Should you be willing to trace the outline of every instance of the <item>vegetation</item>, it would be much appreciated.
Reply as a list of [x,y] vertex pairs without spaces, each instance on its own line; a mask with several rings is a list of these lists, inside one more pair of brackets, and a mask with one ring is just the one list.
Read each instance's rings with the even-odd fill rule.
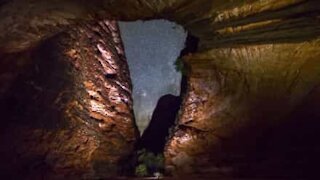
[[156,174],[163,173],[164,169],[164,159],[163,154],[155,154],[146,150],[147,149],[143,149],[139,151],[138,152],[138,164],[135,170],[135,172],[136,176],[143,177],[150,176],[154,176],[154,174]]
[[177,72],[181,72],[182,75],[187,75],[187,68],[182,58],[178,58],[175,62],[174,65]]
[[147,166],[144,164],[140,164],[136,167],[135,171],[135,175],[139,177],[145,177],[149,175],[148,172]]

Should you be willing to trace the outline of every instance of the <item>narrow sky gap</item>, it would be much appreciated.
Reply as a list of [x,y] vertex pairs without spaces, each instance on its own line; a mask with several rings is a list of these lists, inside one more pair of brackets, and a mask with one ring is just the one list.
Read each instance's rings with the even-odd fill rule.
[[180,95],[180,88],[181,74],[175,70],[174,63],[184,46],[187,34],[182,27],[172,22],[165,20],[154,20],[152,21],[120,22],[120,28],[130,72],[133,85],[133,92],[134,108],[137,124],[141,133],[145,129],[149,122],[153,111],[159,98],[166,94]]

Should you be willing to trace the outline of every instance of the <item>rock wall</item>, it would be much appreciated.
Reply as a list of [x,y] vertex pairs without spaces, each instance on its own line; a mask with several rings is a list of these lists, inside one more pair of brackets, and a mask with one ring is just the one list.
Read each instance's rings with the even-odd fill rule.
[[[303,124],[296,119],[312,125],[317,129],[315,123],[318,118],[316,111],[317,102],[307,103],[306,98],[311,94],[315,93],[314,97],[318,97],[315,90],[320,82],[319,67],[320,3],[316,0],[199,0],[195,1],[183,0],[119,0],[115,1],[107,0],[88,3],[74,0],[64,1],[49,0],[44,3],[36,1],[13,1],[1,6],[0,13],[0,52],[4,53],[17,52],[33,47],[40,42],[69,26],[81,21],[90,21],[98,15],[108,19],[130,20],[160,18],[172,20],[182,25],[193,35],[200,39],[198,52],[185,57],[185,61],[190,65],[189,85],[177,125],[165,149],[167,168],[175,174],[197,173],[212,176],[217,174],[240,175],[244,172],[248,172],[252,176],[308,176],[308,171],[301,171],[297,168],[285,170],[291,164],[296,164],[301,168],[305,162],[311,167],[316,167],[307,160],[302,158],[273,158],[280,156],[276,152],[282,149],[291,149],[290,146],[282,146],[278,143],[268,145],[270,154],[261,155],[257,149],[264,149],[265,144],[260,142],[269,142],[282,136],[287,127],[292,127],[303,134],[308,134],[308,126],[298,126]],[[294,157],[304,157],[300,154],[312,152],[319,155],[317,147],[310,145],[309,151],[299,151]],[[303,117],[308,117],[315,120],[305,121]],[[299,141],[307,140],[309,136],[304,136]],[[20,8],[30,5],[34,8]],[[261,157],[268,160],[261,161]],[[288,142],[284,140],[279,142]]]
[[[227,165],[228,171],[236,171],[260,158],[256,153],[260,151],[257,147],[264,143],[266,134],[284,121],[288,124],[289,116],[318,84],[320,76],[318,57],[319,40],[307,43],[251,46],[227,49],[218,49],[201,54],[196,54],[185,58],[192,68],[190,73],[188,91],[182,107],[177,127],[171,139],[167,145],[166,156],[168,167],[175,171],[220,174]],[[282,146],[274,146],[273,151],[285,148]],[[269,171],[259,175],[272,175],[273,171]],[[301,131],[308,131],[308,129],[295,129]]]
[[33,50],[29,60],[25,55],[25,61],[30,62],[22,68],[17,78],[12,78],[12,83],[1,98],[1,154],[1,175],[20,178],[103,178],[127,173],[136,140],[138,136],[138,131],[135,125],[132,107],[131,84],[129,73],[117,24],[113,21],[100,21],[98,22],[79,25],[64,33],[59,34],[53,37]]
[[[320,24],[317,15],[319,11],[319,3],[312,1],[266,1],[262,2],[254,1],[244,3],[221,3],[217,6],[211,8],[217,13],[198,14],[197,7],[190,7],[188,13],[195,12],[199,19],[191,21],[184,15],[178,14],[176,18],[200,38],[199,52],[188,56],[184,59],[190,67],[188,92],[183,104],[177,126],[165,150],[167,169],[182,176],[188,172],[203,174],[210,176],[228,175],[261,176],[310,176],[308,168],[313,167],[314,163],[299,163],[306,160],[301,150],[299,158],[279,158],[281,153],[273,154],[274,152],[305,147],[301,144],[295,144],[295,147],[286,146],[280,146],[279,140],[277,146],[270,146],[271,141],[284,134],[280,131],[293,131],[285,128],[293,119],[290,114],[295,111],[299,111],[300,105],[313,89],[319,85],[319,32],[317,28]],[[269,144],[269,152],[260,150],[267,144],[266,139]],[[308,128],[300,129],[296,126],[295,131],[307,132]],[[308,152],[319,152],[316,146]],[[297,167],[291,167],[289,163],[295,163]],[[313,153],[314,159],[318,153]],[[313,120],[313,124],[318,127]],[[283,138],[282,143],[286,142]]]

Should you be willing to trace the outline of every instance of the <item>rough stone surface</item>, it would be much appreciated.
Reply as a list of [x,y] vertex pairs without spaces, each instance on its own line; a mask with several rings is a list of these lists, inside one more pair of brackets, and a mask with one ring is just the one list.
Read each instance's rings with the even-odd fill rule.
[[[305,97],[318,85],[320,76],[319,72],[318,58],[319,40],[307,43],[251,46],[227,49],[217,49],[201,54],[195,54],[185,59],[190,63],[192,68],[190,73],[188,91],[183,103],[177,127],[171,139],[167,145],[166,154],[168,167],[180,171],[189,171],[208,173],[220,173],[218,168],[214,169],[211,165],[216,163],[216,166],[230,166],[226,174],[230,173],[232,166],[238,163],[246,163],[250,157],[255,158],[256,147],[263,142],[259,142],[260,137],[264,136],[271,129],[283,121],[300,105]],[[270,171],[263,175],[273,175]]]
[[72,178],[76,177],[89,178],[101,178],[115,176],[125,172],[130,160],[138,134],[134,121],[131,93],[131,83],[117,24],[113,21],[100,21],[96,23],[79,25],[65,33],[55,36],[34,50],[31,56],[32,61],[17,78],[1,100],[1,118],[2,122],[1,133],[1,175],[25,178]]
[[[184,58],[190,68],[188,88],[178,123],[166,147],[165,153],[167,167],[175,174],[199,173],[208,175],[223,174],[241,174],[245,172],[253,176],[312,176],[318,171],[313,169],[317,164],[311,163],[312,155],[320,154],[318,147],[311,143],[298,143],[293,146],[286,144],[291,131],[303,135],[294,139],[298,142],[310,142],[311,137],[317,136],[317,123],[316,102],[311,100],[318,97],[316,89],[320,82],[319,40],[320,30],[319,16],[320,4],[318,0],[201,0],[194,1],[184,0],[114,0],[94,1],[85,5],[84,1],[69,0],[67,1],[51,0],[44,2],[30,0],[22,1],[15,0],[0,7],[0,52],[4,53],[21,51],[29,48],[78,21],[89,20],[97,14],[106,18],[125,20],[164,18],[175,21],[183,26],[192,34],[200,39],[198,52]],[[262,156],[257,150],[267,146],[268,152]],[[292,150],[291,157],[285,158],[285,150]],[[315,128],[308,134],[310,126]],[[312,154],[307,158],[302,154]],[[30,3],[33,8],[26,8]],[[289,168],[293,163],[296,168]],[[278,143],[271,144],[274,139]],[[308,174],[308,168],[313,172]],[[305,167],[302,171],[299,167]]]

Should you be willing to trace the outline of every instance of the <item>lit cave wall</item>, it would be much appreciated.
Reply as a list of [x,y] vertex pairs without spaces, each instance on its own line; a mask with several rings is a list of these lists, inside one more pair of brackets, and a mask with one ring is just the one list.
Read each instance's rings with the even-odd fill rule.
[[175,70],[174,63],[183,48],[187,34],[183,28],[175,23],[164,20],[154,20],[152,21],[120,22],[120,28],[132,80],[133,86],[133,92],[134,108],[137,124],[141,133],[146,128],[152,115],[152,113],[160,97],[166,94],[180,95],[180,88],[181,74]]

